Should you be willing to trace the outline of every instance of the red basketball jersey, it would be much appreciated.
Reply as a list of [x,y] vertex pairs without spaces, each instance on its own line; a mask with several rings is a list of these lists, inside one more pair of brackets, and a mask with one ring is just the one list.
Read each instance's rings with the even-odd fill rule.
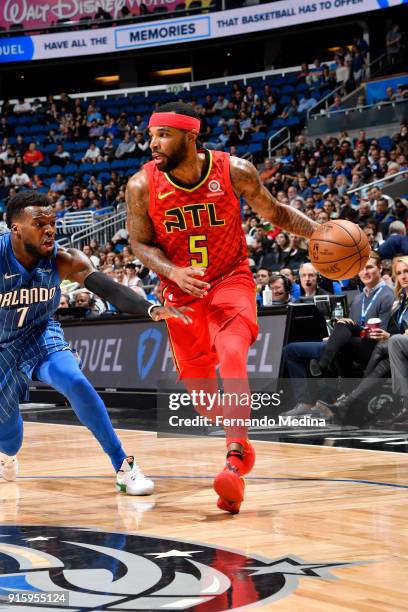
[[[207,271],[203,279],[210,283],[230,273],[247,259],[247,248],[242,226],[239,202],[232,189],[230,177],[230,157],[227,153],[216,151],[206,151],[207,170],[199,183],[191,187],[181,186],[168,174],[158,170],[154,162],[149,162],[143,166],[149,179],[150,195],[149,215],[152,220],[155,232],[155,244],[161,248],[171,262],[181,267],[196,266],[205,267]],[[166,278],[165,285],[172,284]]]

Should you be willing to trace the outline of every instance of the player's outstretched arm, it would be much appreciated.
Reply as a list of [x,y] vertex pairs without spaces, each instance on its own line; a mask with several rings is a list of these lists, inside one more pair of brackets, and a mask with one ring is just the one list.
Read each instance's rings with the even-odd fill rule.
[[190,308],[182,308],[166,307],[152,304],[129,288],[114,281],[101,272],[95,270],[90,261],[82,252],[76,249],[59,249],[57,256],[57,264],[61,280],[68,279],[85,287],[117,308],[121,312],[131,314],[149,316],[155,321],[175,317],[185,322],[190,324],[191,320],[185,312]]
[[237,196],[242,196],[255,212],[265,219],[271,221],[274,225],[300,236],[310,237],[314,231],[318,226],[318,224],[296,209],[278,202],[261,182],[257,171],[253,164],[243,159],[235,157],[230,157],[230,171],[233,189]]
[[134,252],[144,265],[158,274],[168,278],[178,285],[185,293],[198,297],[203,297],[211,285],[195,277],[204,275],[204,269],[197,267],[180,267],[173,264],[159,247],[154,245],[154,228],[148,213],[150,199],[148,181],[144,171],[140,171],[129,180],[126,190],[127,214],[127,226],[131,246]]

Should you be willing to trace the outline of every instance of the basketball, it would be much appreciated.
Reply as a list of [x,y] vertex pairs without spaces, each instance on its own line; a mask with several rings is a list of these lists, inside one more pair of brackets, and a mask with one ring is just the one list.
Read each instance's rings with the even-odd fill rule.
[[367,237],[361,228],[354,223],[344,220],[332,220],[319,226],[312,234],[309,245],[309,252],[310,260],[319,272],[326,277],[333,280],[342,280],[354,277],[365,265],[369,257],[370,247]]

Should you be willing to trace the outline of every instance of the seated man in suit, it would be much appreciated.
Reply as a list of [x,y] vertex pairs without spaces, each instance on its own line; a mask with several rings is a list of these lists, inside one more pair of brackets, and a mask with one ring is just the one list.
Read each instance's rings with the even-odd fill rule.
[[315,296],[326,295],[331,295],[326,291],[318,286],[318,274],[316,269],[311,262],[302,263],[299,269],[300,293],[300,299],[297,301],[308,301],[313,302]]
[[370,257],[365,267],[359,272],[359,277],[364,285],[363,291],[355,297],[350,307],[350,319],[340,319],[335,326],[331,336],[327,341],[290,343],[284,348],[283,356],[290,378],[298,379],[293,389],[296,401],[295,408],[283,414],[290,416],[297,416],[308,413],[314,405],[314,398],[310,395],[307,383],[309,361],[314,359],[319,364],[328,369],[338,354],[352,361],[357,361],[365,368],[376,344],[375,336],[369,337],[360,337],[360,333],[368,319],[376,317],[381,320],[380,329],[386,329],[390,318],[394,296],[393,291],[381,278],[381,261],[377,253],[371,252]]

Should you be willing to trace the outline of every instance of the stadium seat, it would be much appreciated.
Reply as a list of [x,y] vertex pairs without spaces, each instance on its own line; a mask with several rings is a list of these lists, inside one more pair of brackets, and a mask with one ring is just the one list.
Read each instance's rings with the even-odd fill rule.
[[293,127],[299,125],[301,121],[301,119],[300,118],[295,116],[296,117],[289,117],[289,118],[285,120],[285,125],[289,127]]
[[52,165],[49,169],[49,173],[52,175],[63,172],[63,167],[60,165]]
[[265,133],[263,132],[256,132],[251,135],[251,143],[261,143],[265,141],[266,137]]
[[383,149],[387,151],[391,150],[391,149],[393,145],[393,140],[388,136],[383,136],[378,139],[378,142],[380,149]]
[[251,143],[248,147],[248,151],[251,153],[255,154],[258,153],[262,153],[263,149],[263,147],[261,143]]
[[80,171],[85,173],[86,172],[92,171],[94,169],[94,165],[91,163],[86,162],[80,164],[79,169]]

